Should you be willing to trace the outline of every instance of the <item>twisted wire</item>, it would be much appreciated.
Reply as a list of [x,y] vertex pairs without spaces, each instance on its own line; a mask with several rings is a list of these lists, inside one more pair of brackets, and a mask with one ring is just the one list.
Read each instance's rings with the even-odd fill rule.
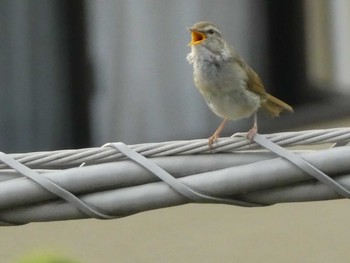
[[[114,149],[106,147],[97,147],[93,148],[89,148],[73,150],[66,150],[28,153],[14,154],[9,155],[28,167],[38,169],[64,169],[78,166],[82,164],[89,165],[124,160],[125,156]],[[247,151],[261,149],[256,143],[252,143],[243,136],[235,136],[233,137],[221,138],[214,144],[212,149],[209,148],[207,139],[175,141],[129,145],[129,147],[146,157],[155,157],[181,155],[189,155],[211,153],[224,153],[238,151]],[[336,128],[332,129],[313,130],[290,132],[278,133],[263,135],[268,139],[277,144],[284,147],[306,145],[310,145],[350,141],[350,128]],[[0,163],[0,169],[6,169],[6,165]]]
[[[248,141],[244,134],[237,134],[233,137],[219,139],[210,150],[207,139],[140,144],[128,146],[143,156],[136,161],[131,161],[117,149],[110,147],[88,148],[84,149],[2,155],[2,161],[10,166],[0,163],[0,225],[13,225],[37,222],[87,218],[92,215],[82,211],[80,202],[92,211],[102,212],[106,217],[117,218],[145,211],[199,201],[187,197],[180,193],[176,187],[170,187],[161,177],[157,177],[151,170],[143,169],[140,161],[143,159],[161,168],[187,187],[207,198],[199,202],[216,202],[220,200],[233,200],[233,203],[267,205],[285,202],[299,202],[337,199],[347,197],[335,189],[334,185],[347,191],[350,187],[350,147],[332,147],[314,151],[286,150],[280,147],[283,152],[274,150],[263,141],[272,142],[276,150],[276,145],[284,147],[323,144],[335,144],[341,146],[350,141],[350,128],[337,128],[333,129],[279,133],[255,136],[254,140],[266,148],[261,148],[258,144]],[[46,183],[37,184],[29,177],[23,177],[20,167],[24,166],[33,175],[56,185],[76,200],[75,204],[62,201],[61,196],[45,187]],[[323,177],[313,176],[283,158],[285,154],[306,162],[320,173],[324,173]],[[328,179],[329,184],[324,184],[324,178]]]

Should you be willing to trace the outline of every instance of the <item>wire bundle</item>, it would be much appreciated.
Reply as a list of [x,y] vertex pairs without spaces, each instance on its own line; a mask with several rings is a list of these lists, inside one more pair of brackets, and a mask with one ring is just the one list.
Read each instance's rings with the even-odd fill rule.
[[[111,218],[123,217],[144,211],[194,202],[201,203],[220,203],[220,200],[233,200],[236,204],[246,206],[263,206],[277,203],[311,201],[344,198],[324,184],[316,180],[291,163],[275,154],[260,148],[258,144],[249,142],[245,138],[237,136],[230,138],[222,138],[209,150],[206,139],[143,144],[133,145],[129,147],[169,173],[181,183],[200,193],[214,198],[195,200],[183,195],[136,162],[130,160],[115,148],[109,147],[17,154],[8,154],[7,157],[14,159],[73,195],[93,209]],[[0,224],[5,225],[22,224],[26,223],[87,218],[92,217],[74,205],[64,200],[5,164],[0,164]],[[344,146],[314,151],[296,151],[290,150],[318,168],[346,188],[350,190],[350,147]],[[264,135],[266,139],[283,147],[332,143],[345,143],[350,141],[350,128],[335,129],[280,133]]]

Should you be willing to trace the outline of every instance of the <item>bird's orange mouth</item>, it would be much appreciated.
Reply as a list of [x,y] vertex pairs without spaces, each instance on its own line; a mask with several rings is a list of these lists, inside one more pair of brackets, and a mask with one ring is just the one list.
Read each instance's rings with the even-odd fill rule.
[[192,38],[190,43],[188,44],[189,46],[193,45],[197,45],[199,44],[206,39],[206,35],[204,33],[197,31],[193,29],[189,29],[191,30],[191,38]]

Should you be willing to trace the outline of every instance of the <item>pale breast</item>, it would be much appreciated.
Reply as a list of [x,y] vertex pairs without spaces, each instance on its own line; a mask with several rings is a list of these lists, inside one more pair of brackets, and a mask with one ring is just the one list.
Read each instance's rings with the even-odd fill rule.
[[249,117],[260,107],[260,97],[256,94],[247,90],[246,86],[247,80],[247,76],[241,67],[236,63],[232,61],[228,61],[220,63],[212,59],[203,59],[199,60],[195,60],[193,64],[194,68],[194,80],[196,86],[205,99],[211,110],[220,117],[234,120]]

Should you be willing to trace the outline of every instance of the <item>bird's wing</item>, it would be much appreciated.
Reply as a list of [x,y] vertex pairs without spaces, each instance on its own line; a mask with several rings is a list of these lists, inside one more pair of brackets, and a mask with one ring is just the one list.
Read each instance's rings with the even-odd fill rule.
[[251,68],[244,61],[241,57],[238,56],[237,62],[239,63],[242,68],[244,68],[248,75],[247,88],[251,91],[261,96],[262,100],[262,105],[261,103],[262,108],[266,110],[270,115],[274,116],[278,116],[281,111],[283,110],[287,110],[291,112],[293,112],[293,110],[291,106],[286,103],[267,93],[263,85],[262,81],[256,72]]
[[248,76],[247,87],[249,90],[262,96],[263,98],[266,94],[266,92],[264,87],[262,81],[259,76],[253,69],[249,67],[247,63],[237,54],[237,58],[236,60],[239,65],[246,71]]

